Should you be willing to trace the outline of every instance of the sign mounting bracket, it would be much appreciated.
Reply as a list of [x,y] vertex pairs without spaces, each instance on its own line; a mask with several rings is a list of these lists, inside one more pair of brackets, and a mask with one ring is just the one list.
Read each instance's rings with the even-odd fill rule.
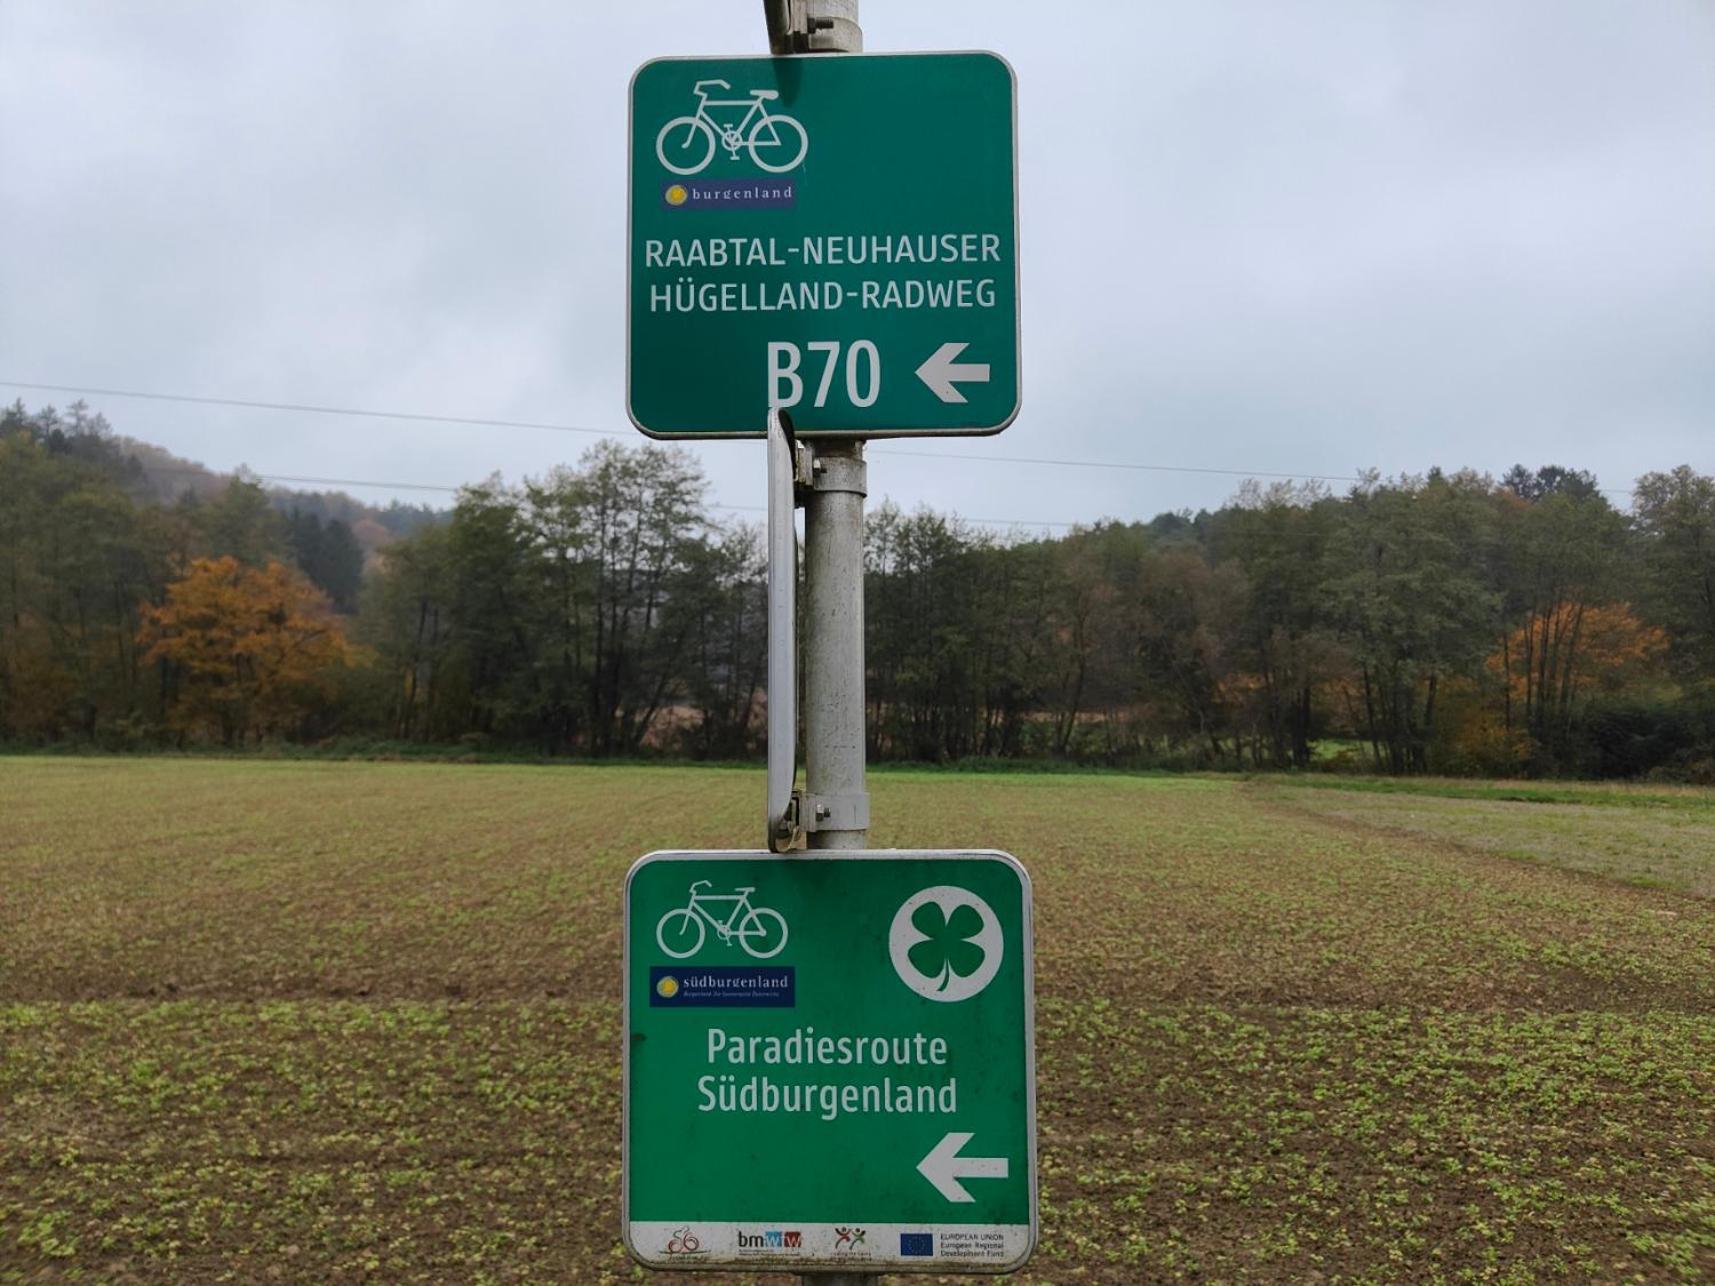
[[768,562],[768,669],[766,839],[770,851],[783,854],[801,846],[807,828],[801,819],[817,817],[814,809],[805,808],[799,791],[795,790],[797,713],[797,544],[795,514],[802,483],[810,474],[808,450],[793,439],[790,416],[776,408],[768,415],[768,510],[766,543]]

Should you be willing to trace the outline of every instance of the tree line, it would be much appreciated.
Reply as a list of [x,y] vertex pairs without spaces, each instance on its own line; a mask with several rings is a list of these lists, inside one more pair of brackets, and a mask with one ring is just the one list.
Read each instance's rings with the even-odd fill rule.
[[[865,542],[870,753],[875,760],[1043,759],[1131,766],[1715,778],[1715,479],[1683,467],[1638,478],[1629,510],[1619,509],[1583,470],[1519,467],[1500,478],[1469,472],[1363,478],[1340,494],[1317,485],[1247,484],[1222,508],[1135,523],[1097,522],[1063,536],[1005,536],[932,511],[873,510]],[[370,522],[347,500],[270,494],[252,477],[162,500],[161,483],[88,407],[30,412],[18,403],[0,415],[0,741],[15,745],[67,742],[119,747],[359,739],[557,755],[746,758],[760,750],[765,699],[765,562],[757,529],[712,518],[703,477],[686,452],[605,443],[539,479],[465,487],[450,511]]]

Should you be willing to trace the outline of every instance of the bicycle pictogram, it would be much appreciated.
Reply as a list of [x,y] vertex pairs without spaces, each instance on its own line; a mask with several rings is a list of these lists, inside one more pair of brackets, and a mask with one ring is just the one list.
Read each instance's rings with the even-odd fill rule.
[[[656,140],[657,156],[664,167],[677,175],[696,175],[714,160],[717,142],[727,151],[729,160],[736,161],[743,149],[759,168],[772,173],[784,173],[797,167],[806,156],[808,141],[804,126],[790,115],[769,112],[767,104],[779,98],[779,90],[751,89],[747,98],[711,99],[710,86],[731,91],[731,85],[723,80],[696,81],[693,91],[699,103],[695,113],[670,119],[661,129]],[[718,109],[745,109],[735,124],[731,112]],[[717,119],[711,108],[730,118],[727,124]]]
[[669,1255],[680,1254],[695,1254],[701,1250],[700,1240],[691,1231],[688,1225],[674,1230],[666,1245],[666,1251]]
[[[767,959],[777,954],[786,944],[788,931],[785,919],[778,911],[765,907],[753,907],[749,901],[755,887],[739,887],[734,893],[718,894],[697,891],[710,887],[710,880],[699,880],[690,885],[690,897],[686,906],[667,911],[657,924],[656,937],[661,950],[674,959],[684,959],[696,954],[705,943],[707,926],[713,927],[719,940],[730,948],[735,942],[754,958]],[[723,920],[708,909],[709,903],[732,903]]]

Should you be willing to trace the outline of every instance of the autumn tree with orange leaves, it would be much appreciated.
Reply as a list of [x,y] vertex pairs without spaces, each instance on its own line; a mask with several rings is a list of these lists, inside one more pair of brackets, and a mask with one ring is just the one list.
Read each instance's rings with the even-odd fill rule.
[[229,557],[196,560],[183,578],[168,585],[163,605],[145,607],[139,637],[145,663],[162,665],[171,725],[181,733],[216,738],[226,746],[241,744],[250,737],[291,732],[330,698],[338,672],[350,662],[350,647],[327,598],[297,572],[275,561],[258,570]]
[[1504,680],[1507,713],[1522,712],[1524,727],[1541,742],[1569,732],[1577,702],[1594,694],[1618,689],[1627,678],[1648,672],[1668,651],[1668,637],[1661,629],[1644,624],[1626,603],[1592,605],[1565,599],[1543,613],[1530,615],[1525,624],[1510,633],[1501,649],[1488,658],[1489,670]]

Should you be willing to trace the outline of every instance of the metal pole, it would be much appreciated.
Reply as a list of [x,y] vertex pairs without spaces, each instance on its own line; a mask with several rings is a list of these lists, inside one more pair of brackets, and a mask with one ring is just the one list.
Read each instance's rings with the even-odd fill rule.
[[[805,499],[805,561],[806,638],[804,645],[806,770],[806,805],[814,816],[808,846],[820,849],[861,849],[867,841],[868,801],[865,789],[865,735],[863,569],[864,502],[868,480],[861,439],[815,446],[812,482]],[[855,53],[864,49],[858,0],[784,0],[789,19],[802,19],[810,53]],[[774,44],[773,8],[766,1]]]
[[805,636],[803,650],[805,681],[805,824],[811,849],[859,849],[866,846],[869,812],[865,781],[866,754],[863,571],[864,501],[868,482],[861,441],[816,444],[811,485],[805,499]]
[[[808,834],[808,846],[818,849],[860,849],[866,846],[869,816],[865,777],[866,762],[863,561],[867,470],[861,441],[816,446],[812,485],[805,504],[805,590],[806,604],[805,677],[806,803],[817,815],[817,829]],[[863,45],[857,0],[808,0],[812,52],[861,52]],[[800,1280],[813,1286],[881,1286],[880,1274],[838,1272],[806,1275]]]
[[[816,444],[810,484],[805,493],[805,637],[803,642],[805,755],[805,790],[801,808],[809,847],[817,849],[860,849],[866,846],[867,828],[863,574],[864,502],[868,480],[861,441]],[[772,52],[855,53],[864,49],[858,0],[763,0]],[[805,1275],[799,1280],[819,1286],[880,1286],[878,1274],[836,1272]]]
[[[862,441],[814,446],[813,484],[805,500],[805,632],[803,655],[805,678],[805,808],[815,816],[806,841],[814,849],[859,849],[867,846],[868,800],[865,790],[865,738],[863,541],[866,470]],[[835,1272],[803,1275],[799,1280],[809,1286],[880,1286],[880,1274]]]

